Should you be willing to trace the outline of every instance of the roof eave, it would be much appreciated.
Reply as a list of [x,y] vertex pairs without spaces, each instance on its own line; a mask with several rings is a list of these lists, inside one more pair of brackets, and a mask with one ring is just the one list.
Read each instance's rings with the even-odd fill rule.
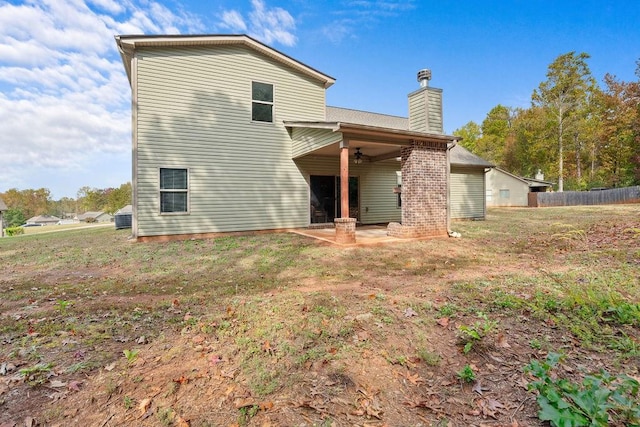
[[209,46],[238,44],[247,46],[303,73],[321,82],[326,89],[335,83],[335,79],[277,50],[270,47],[247,35],[164,35],[160,36],[154,35],[119,35],[115,37],[130,83],[131,81],[131,59],[136,49],[142,47],[200,46]]
[[322,122],[316,121],[312,122],[300,121],[285,121],[284,126],[292,128],[305,128],[328,129],[335,132],[348,133],[354,133],[368,135],[374,135],[380,137],[401,138],[407,139],[435,141],[447,143],[458,141],[460,137],[448,135],[440,134],[419,132],[407,130],[366,125],[341,122]]

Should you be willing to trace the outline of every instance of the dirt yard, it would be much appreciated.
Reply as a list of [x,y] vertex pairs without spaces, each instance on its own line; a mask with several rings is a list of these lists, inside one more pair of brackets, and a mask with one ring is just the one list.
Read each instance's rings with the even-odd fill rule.
[[[486,221],[453,223],[463,237],[345,248],[293,234],[272,234],[164,243],[130,243],[127,231],[104,228],[0,239],[0,314],[0,426],[508,426],[543,426],[536,392],[530,389],[536,378],[531,362],[544,363],[549,355],[562,354],[561,362],[548,372],[552,385],[564,380],[586,396],[583,378],[603,370],[617,378],[596,388],[618,392],[624,374],[632,383],[640,378],[640,205],[565,208],[491,210]],[[634,415],[615,406],[604,425],[629,425]],[[572,399],[562,415],[549,409],[544,414],[566,420],[588,410]],[[638,392],[624,390],[631,405],[640,403]]]

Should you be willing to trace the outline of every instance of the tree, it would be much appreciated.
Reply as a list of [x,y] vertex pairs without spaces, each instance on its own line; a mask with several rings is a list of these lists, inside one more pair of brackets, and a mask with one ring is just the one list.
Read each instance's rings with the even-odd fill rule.
[[108,190],[93,188],[86,186],[79,188],[77,195],[78,207],[81,212],[96,211],[104,211],[107,205],[107,198]]
[[469,122],[453,132],[453,135],[462,137],[462,140],[458,143],[462,146],[472,152],[476,152],[476,143],[478,139],[482,136],[482,131],[479,125],[473,121]]
[[132,196],[132,187],[130,182],[123,184],[117,189],[112,189],[108,192],[107,197],[107,201],[106,212],[113,214],[120,209],[126,205],[131,204]]
[[26,218],[30,218],[37,215],[50,214],[50,192],[47,188],[19,190],[15,189],[10,189],[3,194],[2,197],[8,208],[15,208],[20,209]]
[[7,211],[3,213],[3,220],[6,224],[7,228],[19,226],[25,223],[26,219],[23,213],[20,209],[12,208],[7,210]]
[[505,167],[505,150],[509,144],[513,143],[512,125],[512,121],[514,113],[513,109],[499,104],[491,109],[482,123],[482,137],[477,141],[476,146],[477,147],[476,154],[500,166]]
[[576,54],[574,51],[559,56],[549,67],[547,74],[547,80],[541,83],[538,89],[534,90],[532,97],[532,106],[543,108],[549,120],[555,127],[555,138],[558,150],[557,158],[558,164],[558,191],[563,191],[564,171],[564,157],[565,139],[571,135],[570,131],[575,131],[575,126],[579,119],[579,112],[584,110],[589,98],[589,94],[594,91],[596,85],[586,61],[590,56],[585,53]]
[[[600,112],[601,120],[598,134],[600,142],[598,149],[598,159],[601,170],[600,177],[607,186],[625,186],[640,182],[640,124],[640,82],[623,82],[608,73],[604,79],[606,88],[599,97]],[[640,65],[637,72],[640,78]]]
[[532,107],[528,109],[518,110],[517,114],[514,119],[513,127],[514,141],[509,157],[511,164],[511,168],[507,170],[522,176],[534,176],[538,169],[542,171],[546,176],[551,177],[555,175],[550,173],[554,162],[553,157],[555,152],[549,144],[551,129],[545,113],[540,107]]

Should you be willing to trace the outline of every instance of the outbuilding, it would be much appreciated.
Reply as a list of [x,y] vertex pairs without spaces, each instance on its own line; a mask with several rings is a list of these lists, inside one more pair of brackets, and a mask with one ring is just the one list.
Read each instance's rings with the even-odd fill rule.
[[115,224],[115,229],[122,229],[131,228],[132,220],[132,205],[126,205],[114,214]]
[[517,176],[499,168],[495,168],[486,174],[486,201],[488,206],[515,207],[524,207],[529,206],[529,193],[545,192],[552,189],[554,183],[549,181],[545,181],[541,171],[538,171],[535,178],[526,178]]
[[485,173],[495,167],[493,164],[470,152],[458,144],[450,152],[450,210],[452,219],[465,219],[480,220],[485,219],[486,215],[485,186]]

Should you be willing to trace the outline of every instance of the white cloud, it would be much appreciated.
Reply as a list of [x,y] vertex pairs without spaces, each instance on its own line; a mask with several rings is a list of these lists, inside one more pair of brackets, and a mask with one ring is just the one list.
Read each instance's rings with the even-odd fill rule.
[[[87,183],[92,174],[109,175],[109,165],[102,171],[87,171],[87,165],[101,164],[97,159],[106,156],[123,156],[130,151],[130,90],[114,39],[115,34],[141,34],[195,32],[203,31],[201,21],[190,14],[173,12],[155,0],[26,0],[19,6],[0,1],[0,109],[2,116],[0,123],[0,193],[14,186],[35,188],[46,187],[48,182],[33,182],[31,176],[57,175],[72,177],[75,173],[77,180],[64,189],[52,189],[55,197],[74,195],[76,189]],[[130,181],[130,175],[122,177],[121,182]]]
[[358,30],[365,26],[376,26],[383,18],[393,18],[398,16],[402,13],[415,9],[415,0],[352,0],[346,2],[339,8],[330,11],[330,14],[336,17],[331,23],[322,27],[320,31],[324,37],[332,43],[337,44],[346,39],[350,39],[355,38]]
[[241,14],[238,11],[232,10],[230,11],[224,11],[221,17],[222,21],[220,25],[224,28],[226,28],[234,32],[247,32],[247,26],[243,19]]
[[278,43],[287,46],[292,46],[296,44],[297,39],[294,33],[296,27],[294,19],[288,11],[279,7],[268,7],[263,0],[252,0],[252,10],[249,12],[248,21],[244,19],[241,13],[236,10],[224,11],[220,17],[221,19],[220,27],[234,31],[247,32],[251,36],[267,44]]

